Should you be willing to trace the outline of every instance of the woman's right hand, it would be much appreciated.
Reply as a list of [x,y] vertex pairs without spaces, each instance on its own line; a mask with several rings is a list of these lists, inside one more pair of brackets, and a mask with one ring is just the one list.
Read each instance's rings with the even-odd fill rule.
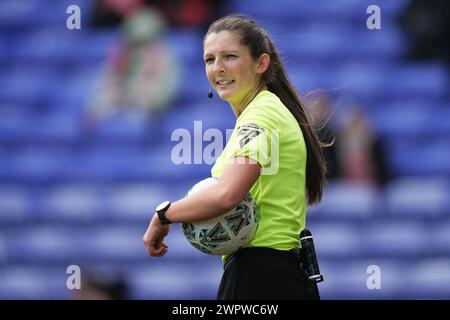
[[155,213],[143,237],[143,240],[147,250],[149,256],[161,257],[165,255],[168,251],[168,247],[163,241],[165,237],[169,233],[170,229],[170,225],[163,225]]

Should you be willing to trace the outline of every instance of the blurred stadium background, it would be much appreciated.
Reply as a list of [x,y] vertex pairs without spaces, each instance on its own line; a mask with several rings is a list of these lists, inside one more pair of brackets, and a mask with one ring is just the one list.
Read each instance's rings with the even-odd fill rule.
[[[181,198],[192,184],[209,175],[210,165],[173,165],[170,156],[174,143],[169,139],[174,128],[186,128],[193,132],[193,120],[203,120],[203,128],[231,129],[235,120],[227,105],[215,98],[209,101],[202,57],[202,29],[171,28],[167,36],[182,65],[181,83],[175,102],[157,118],[119,116],[108,119],[92,134],[82,125],[83,114],[109,50],[119,39],[118,28],[93,29],[87,24],[94,6],[92,1],[17,0],[0,2],[0,299],[76,299],[76,294],[66,288],[66,267],[79,264],[83,276],[89,274],[101,284],[119,278],[127,289],[123,297],[133,299],[214,299],[222,271],[220,259],[199,253],[188,244],[178,226],[174,226],[168,240],[170,251],[164,259],[148,258],[141,239],[154,207],[163,200]],[[386,155],[393,177],[383,189],[346,181],[335,181],[326,188],[323,204],[310,210],[309,227],[314,235],[324,282],[319,285],[323,299],[450,299],[450,110],[448,68],[442,60],[412,61],[405,58],[409,41],[397,20],[409,2],[405,0],[387,1],[325,0],[225,1],[223,13],[240,12],[253,15],[270,33],[286,59],[288,73],[302,94],[318,89],[332,90],[337,98],[336,113],[338,117],[347,101],[357,101],[373,123],[376,133],[386,140]],[[368,30],[366,7],[375,3],[381,7],[381,30]],[[66,9],[71,3],[81,7],[81,30],[68,30]],[[366,284],[369,265],[380,266],[382,288],[369,290]]]

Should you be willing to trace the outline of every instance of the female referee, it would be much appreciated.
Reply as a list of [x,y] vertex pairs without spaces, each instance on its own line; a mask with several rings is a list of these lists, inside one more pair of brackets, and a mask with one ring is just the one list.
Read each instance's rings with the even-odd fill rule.
[[[209,219],[220,215],[234,208],[250,191],[256,202],[259,214],[259,225],[256,233],[248,246],[225,258],[224,271],[216,299],[320,299],[316,283],[309,280],[297,257],[290,249],[299,247],[299,234],[306,226],[306,206],[320,203],[325,182],[326,165],[322,152],[322,145],[311,126],[306,113],[305,107],[288,78],[278,53],[267,33],[249,18],[237,15],[229,15],[216,21],[210,26],[204,39],[204,61],[208,80],[221,99],[228,102],[237,118],[234,130],[223,152],[217,159],[211,171],[212,176],[220,178],[217,183],[171,204],[168,200],[158,207],[143,238],[149,255],[160,257],[167,253],[168,247],[163,241],[169,230],[170,222],[188,222]],[[277,141],[275,147],[257,148],[268,141],[272,142],[275,136]]]

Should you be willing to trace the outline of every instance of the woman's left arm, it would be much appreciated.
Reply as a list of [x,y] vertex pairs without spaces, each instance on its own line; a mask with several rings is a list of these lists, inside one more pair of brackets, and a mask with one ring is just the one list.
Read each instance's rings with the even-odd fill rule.
[[[245,197],[260,175],[261,171],[261,166],[253,159],[246,157],[236,157],[231,160],[225,168],[223,173],[218,182],[183,199],[174,202],[166,212],[166,218],[173,222],[192,222],[210,219],[221,215],[238,205]],[[167,251],[169,247],[162,241],[169,231],[169,226],[161,223],[157,215],[155,213],[143,239],[150,256],[163,256]]]

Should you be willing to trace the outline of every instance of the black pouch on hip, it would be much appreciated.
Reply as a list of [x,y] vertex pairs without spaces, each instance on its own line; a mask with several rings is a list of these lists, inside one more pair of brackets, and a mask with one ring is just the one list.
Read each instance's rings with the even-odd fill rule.
[[309,280],[316,282],[316,283],[321,282],[324,280],[323,276],[320,272],[319,266],[316,253],[312,235],[308,229],[304,229],[300,234],[300,239],[301,247],[299,252],[301,259]]

